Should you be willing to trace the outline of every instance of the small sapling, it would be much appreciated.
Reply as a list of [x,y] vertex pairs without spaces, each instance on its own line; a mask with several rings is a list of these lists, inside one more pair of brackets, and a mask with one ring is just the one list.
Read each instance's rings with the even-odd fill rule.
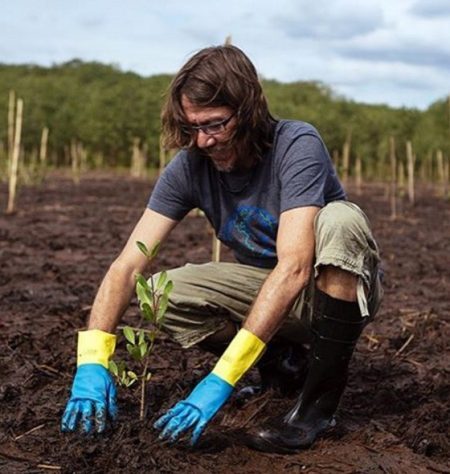
[[[139,364],[140,369],[137,373],[129,369],[125,361],[116,362],[110,361],[109,368],[119,384],[128,388],[139,380],[141,384],[140,413],[140,419],[144,419],[146,404],[146,385],[153,375],[148,370],[149,359],[154,347],[155,341],[161,329],[168,304],[170,293],[173,287],[172,281],[168,280],[167,272],[163,271],[159,275],[156,283],[153,274],[147,279],[141,274],[136,274],[136,293],[142,318],[140,326],[145,322],[151,325],[149,329],[128,327],[123,328],[123,334],[127,342],[126,348],[131,358]],[[149,251],[144,243],[139,241],[135,243],[149,261],[157,255],[159,248],[159,242]]]

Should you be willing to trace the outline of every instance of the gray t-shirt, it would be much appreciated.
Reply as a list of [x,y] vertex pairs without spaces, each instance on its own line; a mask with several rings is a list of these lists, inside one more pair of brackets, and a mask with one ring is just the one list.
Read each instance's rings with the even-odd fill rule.
[[180,151],[168,165],[158,180],[148,203],[149,208],[172,219],[181,220],[192,208],[201,208],[212,225],[219,239],[233,250],[238,261],[245,264],[272,269],[277,263],[276,250],[276,238],[280,214],[289,209],[307,206],[321,207],[332,201],[346,199],[344,191],[338,180],[326,148],[317,130],[309,124],[303,122],[282,120],[277,123],[273,148],[248,172],[219,172],[208,159],[186,151]]

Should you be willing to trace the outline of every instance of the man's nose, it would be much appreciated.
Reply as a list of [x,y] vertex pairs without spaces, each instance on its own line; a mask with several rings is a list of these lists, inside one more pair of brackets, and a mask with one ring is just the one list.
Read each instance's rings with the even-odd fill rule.
[[199,148],[208,148],[214,145],[215,145],[216,141],[214,137],[205,133],[205,132],[200,129],[200,130],[197,131],[196,141],[198,149]]

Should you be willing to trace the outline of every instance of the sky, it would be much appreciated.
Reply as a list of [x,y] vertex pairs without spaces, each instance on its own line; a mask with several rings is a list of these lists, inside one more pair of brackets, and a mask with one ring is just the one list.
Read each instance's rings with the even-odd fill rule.
[[175,73],[193,53],[204,47],[223,43],[227,36],[251,58],[261,77],[285,82],[302,81],[319,81],[331,87],[335,93],[359,102],[378,103],[424,109],[450,93],[450,0],[143,0],[17,0],[11,1],[3,0],[0,19],[0,64],[36,64],[47,66],[75,59],[113,64],[125,71],[129,70],[145,76],[161,73]]

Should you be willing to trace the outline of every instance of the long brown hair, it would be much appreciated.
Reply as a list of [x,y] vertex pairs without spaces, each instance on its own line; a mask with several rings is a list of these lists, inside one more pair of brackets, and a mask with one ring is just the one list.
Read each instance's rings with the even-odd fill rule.
[[162,112],[163,142],[167,149],[180,148],[197,149],[191,135],[183,131],[182,126],[187,123],[181,103],[181,98],[184,94],[194,105],[212,107],[228,106],[236,113],[237,125],[232,138],[232,143],[239,157],[246,162],[252,162],[256,159],[261,159],[265,153],[272,145],[275,120],[270,113],[255,67],[247,56],[237,47],[228,45],[204,48],[190,58],[172,80]]

